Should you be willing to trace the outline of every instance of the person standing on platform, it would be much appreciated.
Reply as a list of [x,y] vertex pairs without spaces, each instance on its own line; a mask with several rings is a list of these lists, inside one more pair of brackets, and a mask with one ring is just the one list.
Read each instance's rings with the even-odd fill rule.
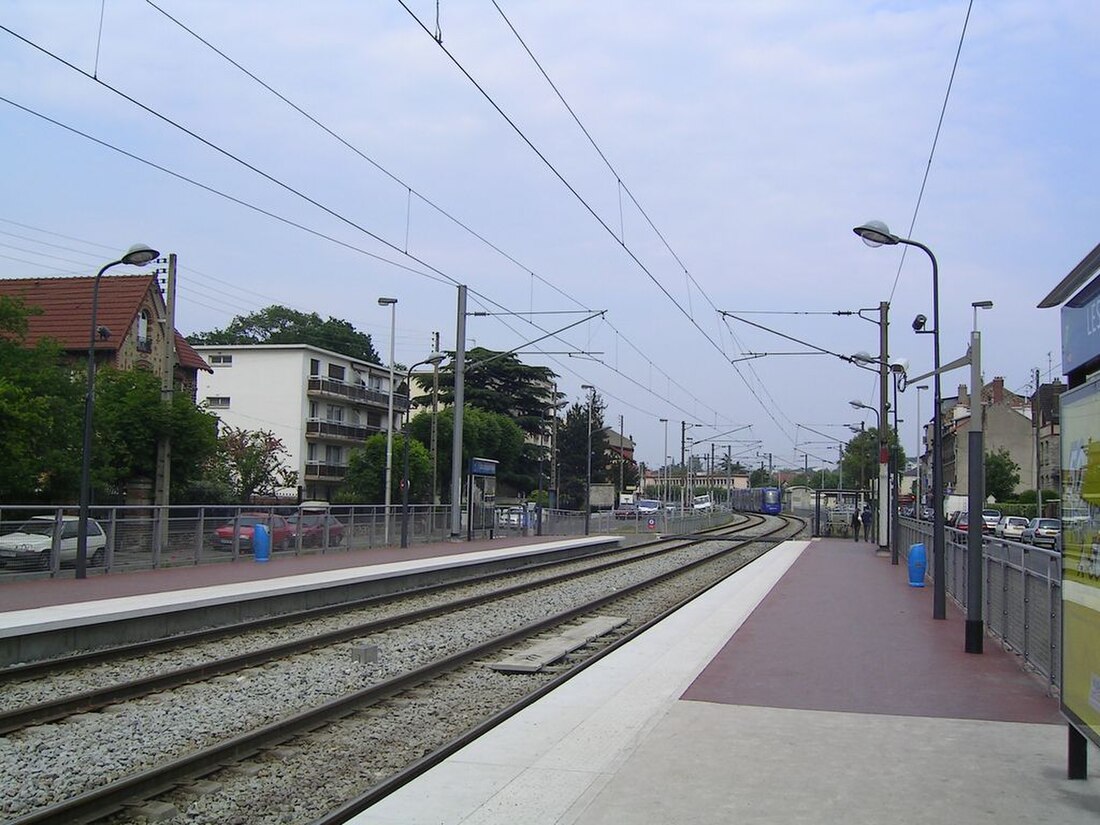
[[858,542],[859,538],[859,533],[861,522],[860,514],[858,509],[853,509],[853,512],[851,520],[851,524],[853,535],[853,540]]
[[868,543],[871,539],[872,514],[869,507],[865,505],[860,517],[861,519],[864,531],[864,541]]

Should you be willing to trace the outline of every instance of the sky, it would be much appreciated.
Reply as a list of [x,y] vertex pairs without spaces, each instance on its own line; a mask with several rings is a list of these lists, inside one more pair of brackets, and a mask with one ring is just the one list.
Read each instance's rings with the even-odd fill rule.
[[[835,356],[879,352],[878,306],[889,302],[889,358],[908,359],[910,376],[932,370],[932,336],[912,333],[914,315],[934,316],[931,259],[917,247],[866,247],[851,229],[872,218],[925,245],[937,256],[942,362],[965,354],[978,300],[995,304],[979,314],[985,378],[1030,395],[1035,368],[1044,382],[1062,376],[1058,312],[1035,306],[1097,243],[1098,117],[1100,5],[1088,0],[942,2],[653,0],[291,2],[287,0],[7,0],[0,9],[0,278],[93,274],[136,241],[179,256],[177,326],[184,334],[215,329],[272,303],[343,319],[369,335],[385,361],[392,315],[376,299],[396,296],[395,361],[407,365],[426,358],[438,331],[444,350],[455,349],[458,284],[469,289],[466,346],[518,351],[523,362],[551,367],[566,401],[584,403],[589,383],[606,404],[605,422],[636,440],[636,458],[655,468],[666,454],[679,461],[682,432],[695,455],[729,454],[751,466],[816,467],[835,461],[848,425],[877,420],[848,401],[877,405],[878,378]],[[918,393],[911,388],[897,396],[902,444],[913,455],[918,440]],[[944,397],[970,378],[966,368],[942,376]],[[923,392],[919,418],[931,417],[931,392]]]

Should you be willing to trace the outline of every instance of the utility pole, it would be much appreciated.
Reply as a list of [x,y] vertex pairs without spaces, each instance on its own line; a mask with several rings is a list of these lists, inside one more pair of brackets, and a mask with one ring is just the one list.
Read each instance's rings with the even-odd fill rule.
[[681,513],[686,507],[687,471],[685,460],[686,438],[687,423],[683,419],[681,422],[681,467],[683,472],[681,496]]
[[886,550],[890,540],[889,531],[890,520],[889,481],[889,444],[887,436],[889,400],[888,395],[889,370],[888,355],[888,319],[889,303],[884,301],[879,304],[880,353],[879,366],[880,384],[878,442],[879,452],[878,463],[878,549],[880,553]]
[[451,514],[450,537],[451,541],[460,541],[462,532],[461,523],[462,488],[463,407],[464,399],[467,287],[459,284],[456,326],[456,342],[454,364],[454,396],[451,495]]
[[619,458],[620,468],[620,480],[619,489],[621,493],[625,491],[625,450],[624,427],[624,418],[622,414],[619,415],[620,430],[619,432],[620,438],[620,454]]
[[[163,341],[161,369],[161,403],[171,407],[174,388],[174,369],[176,360],[174,319],[176,294],[176,270],[177,256],[172,252],[168,257],[166,293],[166,308],[163,329]],[[169,435],[163,435],[158,439],[157,452],[157,468],[155,484],[155,501],[157,516],[157,547],[161,550],[167,549],[169,520],[171,444]]]
[[[438,481],[438,404],[439,382],[439,363],[435,363],[433,371],[432,411],[430,439],[430,447],[432,458],[432,488],[434,505],[440,505],[440,499]],[[441,351],[441,340],[439,332],[435,332],[433,338],[433,345],[431,352],[436,353]]]
[[1035,515],[1039,518],[1043,517],[1040,461],[1041,417],[1040,392],[1040,370],[1035,368],[1035,396],[1034,411],[1036,439],[1035,437],[1036,447],[1035,458],[1036,470],[1035,474],[1036,484],[1037,510]]

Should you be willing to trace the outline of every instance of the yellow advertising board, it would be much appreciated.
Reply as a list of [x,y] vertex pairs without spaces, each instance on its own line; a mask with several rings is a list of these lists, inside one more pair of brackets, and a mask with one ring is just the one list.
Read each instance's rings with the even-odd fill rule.
[[1061,709],[1093,743],[1100,745],[1100,382],[1100,377],[1062,394],[1060,401],[1062,460],[1062,606],[1063,612]]

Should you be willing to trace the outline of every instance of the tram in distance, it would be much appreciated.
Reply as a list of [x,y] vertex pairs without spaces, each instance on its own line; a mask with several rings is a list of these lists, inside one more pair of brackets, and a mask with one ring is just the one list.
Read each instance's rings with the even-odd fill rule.
[[781,510],[781,490],[777,487],[761,487],[755,488],[732,490],[732,508],[737,511],[772,514],[779,514]]

